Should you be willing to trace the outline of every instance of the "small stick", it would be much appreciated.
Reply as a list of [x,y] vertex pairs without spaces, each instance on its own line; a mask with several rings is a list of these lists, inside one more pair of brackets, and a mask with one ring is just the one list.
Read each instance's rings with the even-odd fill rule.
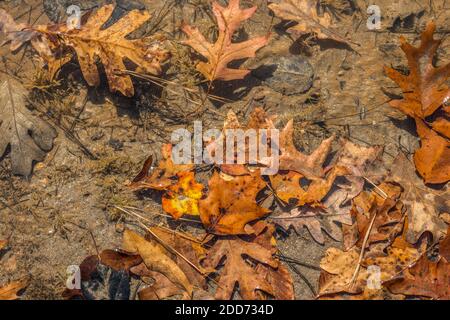
[[372,229],[376,218],[378,213],[378,210],[376,210],[373,216],[367,231],[366,232],[363,243],[359,258],[356,269],[355,270],[351,280],[349,284],[349,286],[353,286],[355,283],[360,270],[362,261],[364,256],[366,246]]

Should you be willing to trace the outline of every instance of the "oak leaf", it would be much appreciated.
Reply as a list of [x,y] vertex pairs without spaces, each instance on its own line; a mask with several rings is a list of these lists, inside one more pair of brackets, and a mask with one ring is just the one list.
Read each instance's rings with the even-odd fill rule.
[[[444,183],[450,180],[450,125],[448,119],[448,108],[443,107],[450,98],[450,89],[446,83],[450,75],[450,63],[437,68],[432,64],[441,41],[433,38],[436,27],[432,21],[427,26],[421,37],[421,45],[417,48],[407,43],[404,37],[401,38],[401,48],[405,52],[410,70],[408,75],[404,75],[392,68],[385,67],[386,74],[399,85],[403,92],[404,99],[391,101],[390,105],[416,120],[418,134],[421,139],[421,148],[416,151],[414,158],[417,170],[427,183]],[[441,107],[443,112],[447,113],[447,117],[439,117],[431,123],[427,122],[430,116],[435,115]]]
[[217,172],[215,172],[209,181],[209,192],[207,197],[199,201],[200,217],[204,225],[209,232],[221,235],[230,235],[247,234],[246,225],[267,215],[270,211],[261,207],[256,203],[256,198],[259,192],[267,186],[258,171],[250,174],[251,175],[226,178]]
[[404,99],[390,102],[391,106],[414,118],[424,119],[432,114],[450,99],[450,90],[445,83],[450,75],[450,64],[436,68],[434,67],[433,62],[437,50],[442,41],[434,39],[433,35],[436,28],[435,24],[432,22],[427,25],[426,29],[421,35],[421,43],[418,48],[414,47],[408,43],[404,37],[400,38],[402,49],[406,55],[409,67],[409,75],[404,75],[392,68],[386,67],[385,70],[388,76],[398,84],[404,92]]
[[[134,87],[130,76],[122,72],[127,69],[123,59],[127,59],[137,65],[139,71],[156,75],[161,73],[161,65],[168,57],[168,52],[161,48],[161,42],[155,37],[150,37],[133,40],[129,40],[125,37],[136,30],[152,16],[146,11],[133,10],[110,27],[103,30],[102,26],[107,22],[114,10],[114,5],[105,5],[89,16],[86,22],[79,28],[69,28],[67,24],[30,26],[26,27],[24,32],[28,32],[32,45],[48,65],[49,74],[52,79],[57,70],[70,60],[71,53],[61,52],[71,48],[75,52],[83,75],[87,83],[91,86],[100,86],[100,78],[96,62],[97,57],[103,64],[111,92],[117,91],[128,97],[134,96]],[[19,40],[13,38],[13,42],[25,42],[20,37]]]
[[303,207],[293,209],[289,212],[283,213],[274,218],[274,221],[283,228],[287,230],[291,227],[299,233],[304,227],[307,228],[314,240],[321,244],[325,244],[325,238],[322,229],[332,238],[337,241],[341,241],[343,237],[341,229],[341,225],[352,225],[352,220],[349,211],[344,213],[334,213],[326,208],[316,208],[309,206],[301,206]]
[[335,138],[335,135],[323,141],[317,149],[312,154],[306,155],[296,149],[293,139],[294,127],[294,123],[291,119],[280,134],[280,148],[281,152],[280,161],[280,170],[293,171],[299,172],[307,178],[311,180],[323,177],[325,175],[325,171],[323,167],[324,163],[328,156],[331,150],[332,144]]
[[427,297],[437,300],[450,300],[450,265],[443,257],[436,262],[428,260],[427,256],[423,255],[415,265],[407,270],[402,278],[394,280],[387,284],[387,288],[394,293],[403,294],[409,296]]
[[0,158],[4,155],[8,146],[11,148],[12,173],[27,176],[31,175],[33,161],[42,161],[47,153],[53,148],[53,141],[56,136],[56,131],[49,125],[26,108],[25,99],[27,93],[23,86],[18,82],[12,79],[8,79],[0,84]]
[[444,212],[450,212],[446,201],[448,198],[448,191],[441,192],[427,187],[417,175],[413,166],[407,158],[401,153],[395,160],[391,168],[391,175],[390,180],[401,185],[404,190],[402,195],[401,200],[407,208],[408,214],[408,221],[407,240],[412,243],[416,243],[424,232],[428,232],[432,235],[435,242],[445,235],[447,229],[446,224],[439,218],[439,213]]
[[331,39],[338,42],[349,44],[349,41],[342,36],[337,32],[330,28],[333,22],[331,16],[328,12],[324,12],[322,16],[319,15],[315,2],[311,0],[281,0],[276,3],[272,3],[268,6],[275,14],[277,16],[285,20],[291,20],[299,23],[298,24],[288,29],[289,32],[299,35],[299,36],[304,34],[313,33],[320,39]]
[[175,262],[169,257],[166,249],[160,244],[154,240],[147,240],[135,233],[129,230],[124,231],[123,244],[123,249],[128,252],[134,254],[139,254],[141,257],[146,267],[151,270],[158,272],[166,276],[172,283],[185,290],[188,295],[192,296],[193,289],[192,285],[185,274]]
[[208,60],[208,62],[201,62],[197,64],[197,70],[203,74],[208,81],[221,80],[226,81],[242,79],[251,72],[250,70],[238,69],[232,69],[228,67],[229,63],[235,60],[255,57],[256,51],[266,45],[269,39],[267,36],[257,37],[250,40],[238,43],[233,43],[232,38],[241,23],[248,19],[253,15],[257,8],[256,6],[248,9],[239,9],[240,0],[230,0],[227,7],[222,7],[216,0],[212,4],[212,9],[217,21],[219,34],[215,44],[210,44],[197,28],[186,24],[181,28],[190,38],[183,43],[188,45]]
[[218,240],[211,248],[204,262],[204,266],[215,268],[219,267],[224,258],[226,258],[224,265],[220,272],[219,284],[216,293],[216,299],[221,300],[232,299],[236,284],[239,284],[239,293],[244,300],[257,300],[262,299],[261,291],[273,296],[273,289],[271,285],[264,275],[255,271],[247,258],[274,268],[278,268],[278,261],[273,258],[273,252],[254,242],[248,242],[233,236],[233,238],[223,238]]
[[342,139],[340,142],[341,146],[335,165],[347,168],[349,172],[345,177],[349,184],[340,184],[339,187],[347,191],[347,195],[343,202],[346,202],[351,200],[360,194],[363,189],[365,183],[365,179],[370,178],[371,183],[375,183],[387,173],[383,171],[384,168],[381,160],[381,156],[383,152],[383,146],[375,146],[365,147],[354,143],[346,139]]

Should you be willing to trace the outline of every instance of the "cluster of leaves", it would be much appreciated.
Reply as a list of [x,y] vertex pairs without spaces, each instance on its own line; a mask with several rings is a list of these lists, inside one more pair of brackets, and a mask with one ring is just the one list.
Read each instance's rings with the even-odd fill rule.
[[[293,120],[280,133],[280,172],[264,178],[260,171],[268,159],[260,159],[257,165],[248,163],[230,165],[216,164],[216,169],[209,178],[207,189],[196,181],[196,171],[194,166],[176,165],[171,160],[170,145],[163,146],[163,158],[157,167],[148,172],[149,162],[131,185],[134,190],[149,189],[163,191],[162,208],[175,219],[187,216],[199,216],[207,234],[216,236],[208,242],[213,243],[201,265],[221,274],[216,299],[231,298],[235,283],[240,283],[240,294],[244,297],[256,299],[255,288],[276,297],[260,276],[248,278],[260,265],[280,277],[281,270],[268,260],[277,250],[265,252],[265,258],[259,258],[261,230],[265,228],[272,229],[274,223],[287,230],[292,228],[298,231],[305,227],[316,241],[322,244],[326,241],[323,230],[334,239],[344,243],[344,251],[334,248],[329,250],[322,264],[323,274],[320,284],[320,296],[335,297],[339,293],[361,294],[368,277],[366,269],[370,261],[376,261],[369,265],[386,266],[392,268],[382,274],[382,282],[401,275],[397,266],[414,267],[416,260],[421,256],[417,248],[423,238],[428,236],[436,243],[446,235],[447,227],[439,214],[448,212],[447,193],[435,191],[426,187],[416,174],[414,168],[405,156],[401,155],[397,158],[389,174],[381,170],[380,157],[383,151],[381,147],[363,147],[346,140],[341,140],[339,152],[328,166],[324,166],[332,147],[334,136],[324,140],[314,152],[308,155],[298,151],[293,142]],[[273,119],[258,107],[252,114],[246,126],[242,126],[233,112],[229,112],[223,129],[274,128]],[[234,270],[250,270],[246,279],[252,279],[253,293],[249,294],[241,272],[230,272]],[[241,260],[244,254],[259,262],[256,266]],[[217,151],[217,145],[214,140],[207,147],[211,154]],[[364,190],[366,180],[371,182],[373,189],[372,193]],[[279,277],[280,285],[286,286],[293,281]],[[220,267],[223,256],[227,258],[222,269],[213,270]],[[392,250],[397,257],[388,256]],[[225,296],[222,289],[224,285],[227,289]],[[272,237],[272,232],[263,237]],[[217,139],[225,139],[224,134]],[[369,298],[367,291],[364,297]]]
[[[98,63],[102,63],[108,82],[110,90],[131,97],[136,93],[127,66],[133,63],[136,70],[134,74],[144,74],[159,75],[162,71],[162,64],[169,59],[170,54],[164,47],[164,37],[157,35],[131,40],[126,38],[150,19],[151,15],[146,10],[132,10],[108,28],[103,27],[114,12],[114,5],[106,5],[94,12],[90,12],[83,16],[79,28],[64,24],[54,24],[33,26],[17,22],[4,10],[0,8],[0,34],[6,37],[5,43],[9,42],[11,51],[16,52],[29,43],[41,59],[45,67],[47,80],[51,82],[56,78],[64,65],[76,58],[81,69],[84,78],[89,86],[97,86],[101,85]],[[12,79],[1,84],[0,109],[0,129],[3,133],[0,142],[0,157],[4,154],[7,147],[11,144],[13,160],[13,173],[28,176],[32,173],[32,161],[42,161],[46,153],[52,148],[55,132],[27,110],[24,102],[27,92],[20,83]],[[251,71],[243,69],[232,69],[227,65],[233,61],[254,57],[257,50],[266,45],[269,40],[268,36],[260,37],[240,43],[233,43],[232,38],[242,22],[250,18],[257,7],[243,10],[239,9],[239,0],[232,0],[225,9],[217,3],[213,2],[213,11],[217,20],[219,36],[215,44],[209,44],[197,28],[186,25],[182,28],[189,38],[185,43],[207,58],[208,62],[198,62],[197,68],[209,81],[242,79]],[[29,136],[28,131],[34,133]]]

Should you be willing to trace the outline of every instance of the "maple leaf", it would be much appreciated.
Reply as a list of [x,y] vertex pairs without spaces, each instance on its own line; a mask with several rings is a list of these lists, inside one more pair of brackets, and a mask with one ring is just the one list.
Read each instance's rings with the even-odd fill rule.
[[433,67],[433,61],[437,50],[441,43],[441,40],[434,40],[433,35],[436,28],[435,24],[432,22],[427,25],[425,30],[421,35],[421,45],[417,48],[409,44],[404,37],[400,38],[402,49],[406,55],[410,71],[408,75],[404,75],[392,68],[385,67],[385,71],[389,77],[397,83],[403,91],[404,95],[404,99],[390,102],[391,106],[414,118],[418,118],[423,119],[431,115],[448,100],[450,99],[450,89],[444,84],[450,75],[450,64],[437,68]]
[[238,43],[233,43],[232,38],[241,23],[248,19],[253,15],[257,8],[256,6],[248,9],[239,9],[240,0],[230,0],[227,8],[223,7],[215,1],[212,4],[213,13],[216,18],[219,32],[217,40],[214,44],[209,43],[197,28],[186,24],[181,28],[190,38],[183,43],[189,45],[201,55],[207,58],[208,62],[201,62],[197,64],[197,70],[203,74],[209,81],[220,80],[229,81],[243,78],[250,73],[250,70],[228,68],[228,64],[232,61],[247,58],[252,58],[256,56],[256,51],[266,45],[269,39],[268,36],[257,37],[250,40]]
[[7,285],[2,287],[0,287],[0,301],[3,300],[15,300],[19,299],[18,294],[19,292],[23,290],[27,287],[29,283],[29,278],[25,278],[20,280],[11,282]]
[[293,124],[293,120],[290,120],[280,135],[280,148],[281,152],[280,161],[280,170],[293,171],[299,172],[308,179],[313,180],[324,176],[325,172],[323,168],[323,165],[331,150],[332,144],[335,138],[335,135],[323,141],[319,147],[310,155],[306,155],[296,149],[293,139],[294,128]]
[[261,295],[261,291],[273,296],[273,290],[271,285],[263,274],[256,272],[249,262],[246,258],[248,257],[257,262],[274,268],[278,268],[278,261],[272,257],[273,252],[254,242],[248,242],[233,236],[233,238],[223,238],[218,240],[211,248],[204,262],[204,266],[215,268],[221,265],[224,258],[226,258],[223,268],[221,269],[219,283],[216,293],[216,299],[221,300],[227,300],[232,298],[236,284],[239,284],[239,293],[244,300],[255,300],[262,299]]
[[209,232],[221,235],[230,235],[247,234],[246,225],[251,222],[261,218],[268,214],[270,210],[260,207],[256,202],[257,194],[267,186],[259,173],[255,172],[245,176],[232,177],[218,174],[220,173],[215,172],[209,181],[209,192],[207,198],[203,199],[199,201],[200,217],[203,223]]
[[430,232],[433,237],[434,241],[438,241],[446,232],[446,225],[439,217],[439,212],[450,212],[448,206],[445,202],[448,197],[448,191],[440,192],[436,191],[425,186],[421,179],[419,179],[412,165],[405,156],[401,152],[394,162],[391,169],[391,175],[390,180],[399,184],[403,187],[404,191],[402,195],[401,199],[407,208],[408,212],[408,223],[407,238],[409,242],[416,243],[424,232]]
[[450,265],[443,257],[436,262],[428,260],[427,256],[423,255],[415,265],[407,270],[402,278],[393,280],[385,285],[393,292],[410,296],[428,297],[437,300],[450,300]]
[[202,198],[204,186],[201,184],[196,182],[194,172],[181,172],[177,174],[179,179],[178,183],[168,187],[167,192],[163,195],[162,202],[162,206],[164,211],[172,215],[176,220],[186,214],[198,216],[199,214],[198,201]]
[[298,24],[289,28],[289,32],[301,35],[309,33],[315,33],[319,39],[331,39],[338,42],[349,44],[349,41],[330,28],[332,24],[332,18],[330,14],[325,11],[322,16],[319,16],[315,2],[311,0],[283,0],[276,3],[272,3],[268,6],[275,14],[277,16],[285,20],[290,20],[298,22]]
[[28,94],[20,83],[12,79],[8,79],[0,85],[0,158],[4,155],[8,146],[11,147],[12,173],[27,176],[31,175],[33,161],[42,161],[45,157],[46,153],[52,149],[53,145],[53,140],[57,135],[55,130],[45,122],[36,116],[29,110],[25,107],[25,96]]
[[193,290],[192,285],[187,278],[185,274],[175,262],[169,257],[167,252],[163,246],[153,240],[147,240],[135,233],[129,230],[124,231],[123,244],[123,249],[128,252],[134,254],[139,254],[147,268],[151,270],[156,271],[164,275],[173,283],[186,291],[189,296],[192,296],[192,292]]
[[194,166],[192,165],[185,165],[175,164],[172,159],[172,144],[166,144],[162,146],[161,156],[162,158],[159,163],[157,168],[152,168],[153,161],[153,157],[149,157],[145,162],[141,171],[133,180],[129,187],[134,190],[150,189],[159,190],[168,190],[172,186],[176,185],[179,181],[179,173],[185,172],[193,170]]

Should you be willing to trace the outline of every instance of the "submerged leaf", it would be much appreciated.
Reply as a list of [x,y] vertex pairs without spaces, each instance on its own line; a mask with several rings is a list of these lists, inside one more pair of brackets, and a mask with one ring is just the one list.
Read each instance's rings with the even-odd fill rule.
[[25,103],[25,97],[27,93],[23,86],[19,82],[9,79],[0,84],[0,158],[4,155],[8,146],[11,148],[12,170],[13,174],[17,174],[27,176],[31,175],[33,161],[42,161],[45,157],[46,153],[52,149],[53,145],[53,141],[56,136],[56,131],[49,125],[26,108]]
[[190,46],[209,61],[197,63],[197,70],[203,74],[208,81],[219,80],[229,81],[231,80],[242,79],[251,71],[242,69],[232,69],[228,67],[229,62],[236,60],[255,57],[256,51],[267,44],[269,37],[257,37],[250,40],[238,43],[233,43],[232,38],[241,23],[248,19],[253,15],[257,8],[241,9],[239,7],[240,0],[230,0],[227,8],[223,7],[216,1],[213,2],[213,13],[217,21],[219,32],[217,40],[214,44],[209,43],[197,28],[185,24],[182,29],[190,38],[183,43]]

